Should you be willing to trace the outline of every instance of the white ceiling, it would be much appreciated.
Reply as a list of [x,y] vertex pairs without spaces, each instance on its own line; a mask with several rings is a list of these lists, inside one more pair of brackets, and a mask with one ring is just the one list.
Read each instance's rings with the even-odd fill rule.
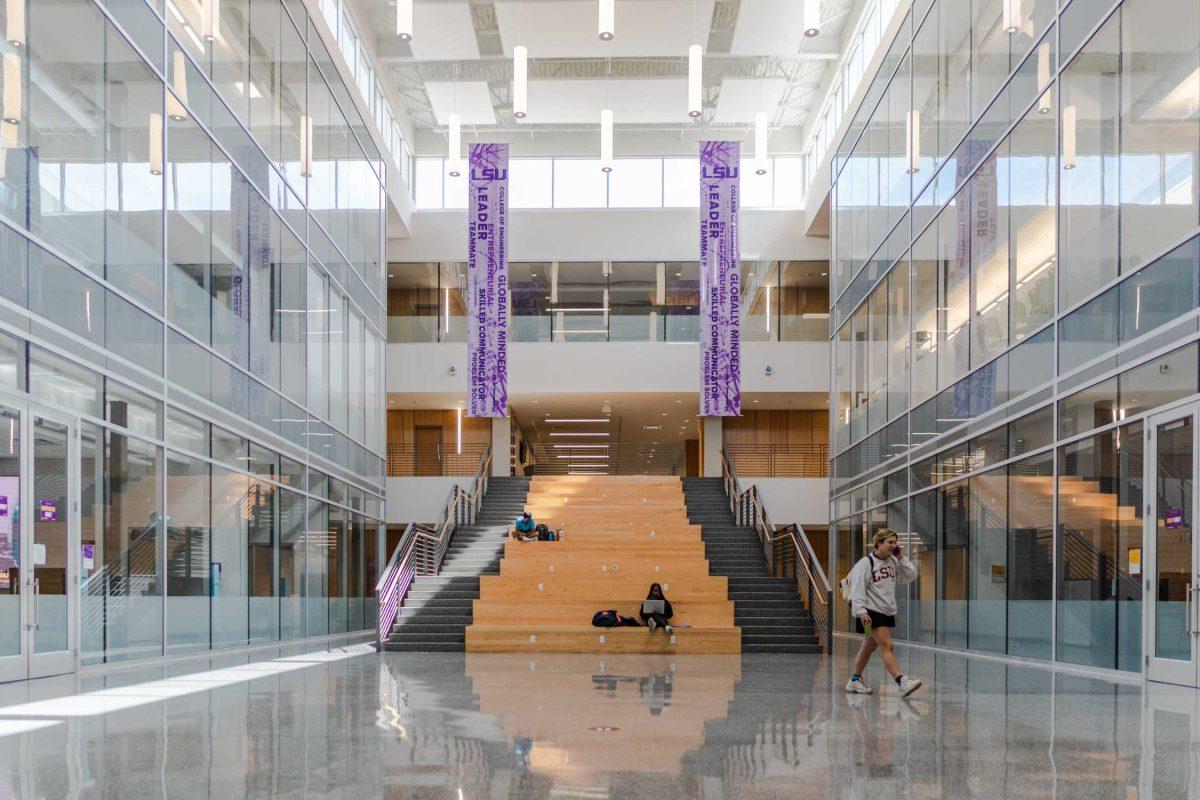
[[721,84],[721,89],[714,116],[714,121],[727,124],[746,123],[753,120],[757,112],[777,108],[786,89],[787,82],[782,79],[765,79],[725,78]]
[[531,81],[529,87],[529,117],[541,124],[598,124],[600,110],[607,106],[612,108],[615,119],[624,123],[661,123],[682,122],[688,119],[686,104],[686,81],[679,79],[643,79],[635,81],[606,82],[602,80],[544,81]]
[[[808,41],[803,34],[803,0],[742,0],[730,52],[737,55],[790,55],[800,52]],[[827,8],[834,4],[822,3]]]
[[[524,43],[531,53],[543,58],[617,58],[661,56],[665,53],[686,53],[691,43],[707,41],[708,22],[712,19],[714,0],[619,0],[616,4],[616,36],[607,42],[598,39],[597,0],[557,0],[553,2],[519,2],[515,0],[496,0],[495,5],[497,22],[505,54],[510,55],[515,44]],[[521,42],[517,42],[518,16],[519,20]]]
[[487,83],[479,81],[463,81],[461,82],[426,82],[425,87],[434,115],[438,125],[447,125],[451,113],[458,111],[463,125],[481,125],[490,126],[496,124],[496,117]]
[[413,22],[415,31],[419,31],[420,35],[414,37],[410,44],[413,56],[416,60],[453,60],[458,59],[471,60],[480,58],[480,52],[474,30],[470,8],[466,0],[455,0],[451,2],[418,2],[414,4]]
[[[618,129],[634,126],[661,131],[749,128],[757,111],[767,111],[775,127],[802,128],[816,110],[832,64],[836,64],[853,7],[857,15],[863,0],[822,0],[822,27],[819,37],[803,37],[801,0],[617,0],[616,38],[606,43],[597,36],[597,0],[415,0],[414,40],[406,45],[394,36],[395,0],[361,0],[368,21],[359,27],[375,33],[377,66],[386,74],[415,126],[443,133],[453,100],[448,105],[446,85],[458,84],[458,109],[465,125],[530,134],[587,130],[596,125],[607,94]],[[529,115],[520,121],[511,115],[512,47],[519,41],[529,48]],[[704,45],[704,114],[698,122],[687,116],[687,49],[694,41]]]

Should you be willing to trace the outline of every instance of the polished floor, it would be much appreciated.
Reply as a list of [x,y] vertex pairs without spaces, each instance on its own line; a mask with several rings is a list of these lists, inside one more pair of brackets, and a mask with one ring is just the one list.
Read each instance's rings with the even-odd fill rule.
[[294,649],[87,676],[34,681],[0,687],[0,798],[238,798],[261,797],[502,799],[506,798],[965,798],[1200,798],[1200,693],[900,648],[904,669],[929,683],[909,700],[900,699],[874,664],[867,678],[882,690],[872,697],[848,697],[841,692],[850,643],[839,642],[832,674],[822,657],[772,656],[521,656],[442,654],[375,654],[368,645],[349,645],[315,653]]

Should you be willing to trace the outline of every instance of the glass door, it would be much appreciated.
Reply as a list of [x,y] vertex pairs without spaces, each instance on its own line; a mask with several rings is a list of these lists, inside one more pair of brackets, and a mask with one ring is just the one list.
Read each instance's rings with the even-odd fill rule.
[[71,420],[21,404],[0,402],[0,682],[68,673],[76,669],[78,593],[80,551],[77,513],[76,426]]
[[1200,686],[1197,640],[1200,630],[1197,620],[1200,581],[1194,527],[1196,516],[1195,478],[1197,445],[1197,409],[1190,406],[1153,416],[1148,420],[1145,471],[1146,532],[1145,597],[1146,614],[1144,639],[1148,679],[1187,686]]

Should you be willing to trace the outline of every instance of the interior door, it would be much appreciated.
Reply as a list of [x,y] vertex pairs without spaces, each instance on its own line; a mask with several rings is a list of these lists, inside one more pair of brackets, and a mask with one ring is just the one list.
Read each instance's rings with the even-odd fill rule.
[[1198,421],[1197,407],[1191,405],[1150,417],[1146,425],[1145,500],[1147,504],[1145,542],[1147,553],[1145,599],[1146,612],[1144,637],[1148,679],[1187,686],[1200,686],[1197,640],[1200,630],[1197,620],[1197,594],[1200,581],[1194,528],[1196,517],[1195,483]]
[[12,681],[74,672],[77,662],[78,587],[81,552],[78,540],[77,425],[71,420],[19,403],[9,404],[0,399],[0,681]]
[[28,460],[31,479],[25,483],[31,494],[28,507],[32,511],[25,516],[31,545],[23,555],[29,562],[26,574],[30,576],[27,592],[30,609],[30,678],[73,672],[75,661],[75,629],[79,606],[78,592],[80,553],[73,490],[75,444],[72,424],[34,410],[29,413],[29,446]]
[[442,428],[438,426],[415,426],[414,431],[414,475],[419,476],[440,476],[442,472]]

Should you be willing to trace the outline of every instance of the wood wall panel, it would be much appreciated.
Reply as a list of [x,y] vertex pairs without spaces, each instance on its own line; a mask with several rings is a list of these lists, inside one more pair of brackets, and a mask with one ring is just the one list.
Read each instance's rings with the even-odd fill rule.
[[828,444],[828,412],[823,409],[813,410],[759,410],[743,411],[742,417],[726,417],[723,424],[723,439],[726,444]]
[[[443,442],[450,443],[454,441],[456,425],[456,412],[452,410],[389,410],[387,417],[387,443],[412,443],[414,439],[414,429],[418,426],[441,426],[443,430]],[[462,439],[464,444],[491,442],[491,420],[487,418],[472,418],[464,415],[462,422]]]

